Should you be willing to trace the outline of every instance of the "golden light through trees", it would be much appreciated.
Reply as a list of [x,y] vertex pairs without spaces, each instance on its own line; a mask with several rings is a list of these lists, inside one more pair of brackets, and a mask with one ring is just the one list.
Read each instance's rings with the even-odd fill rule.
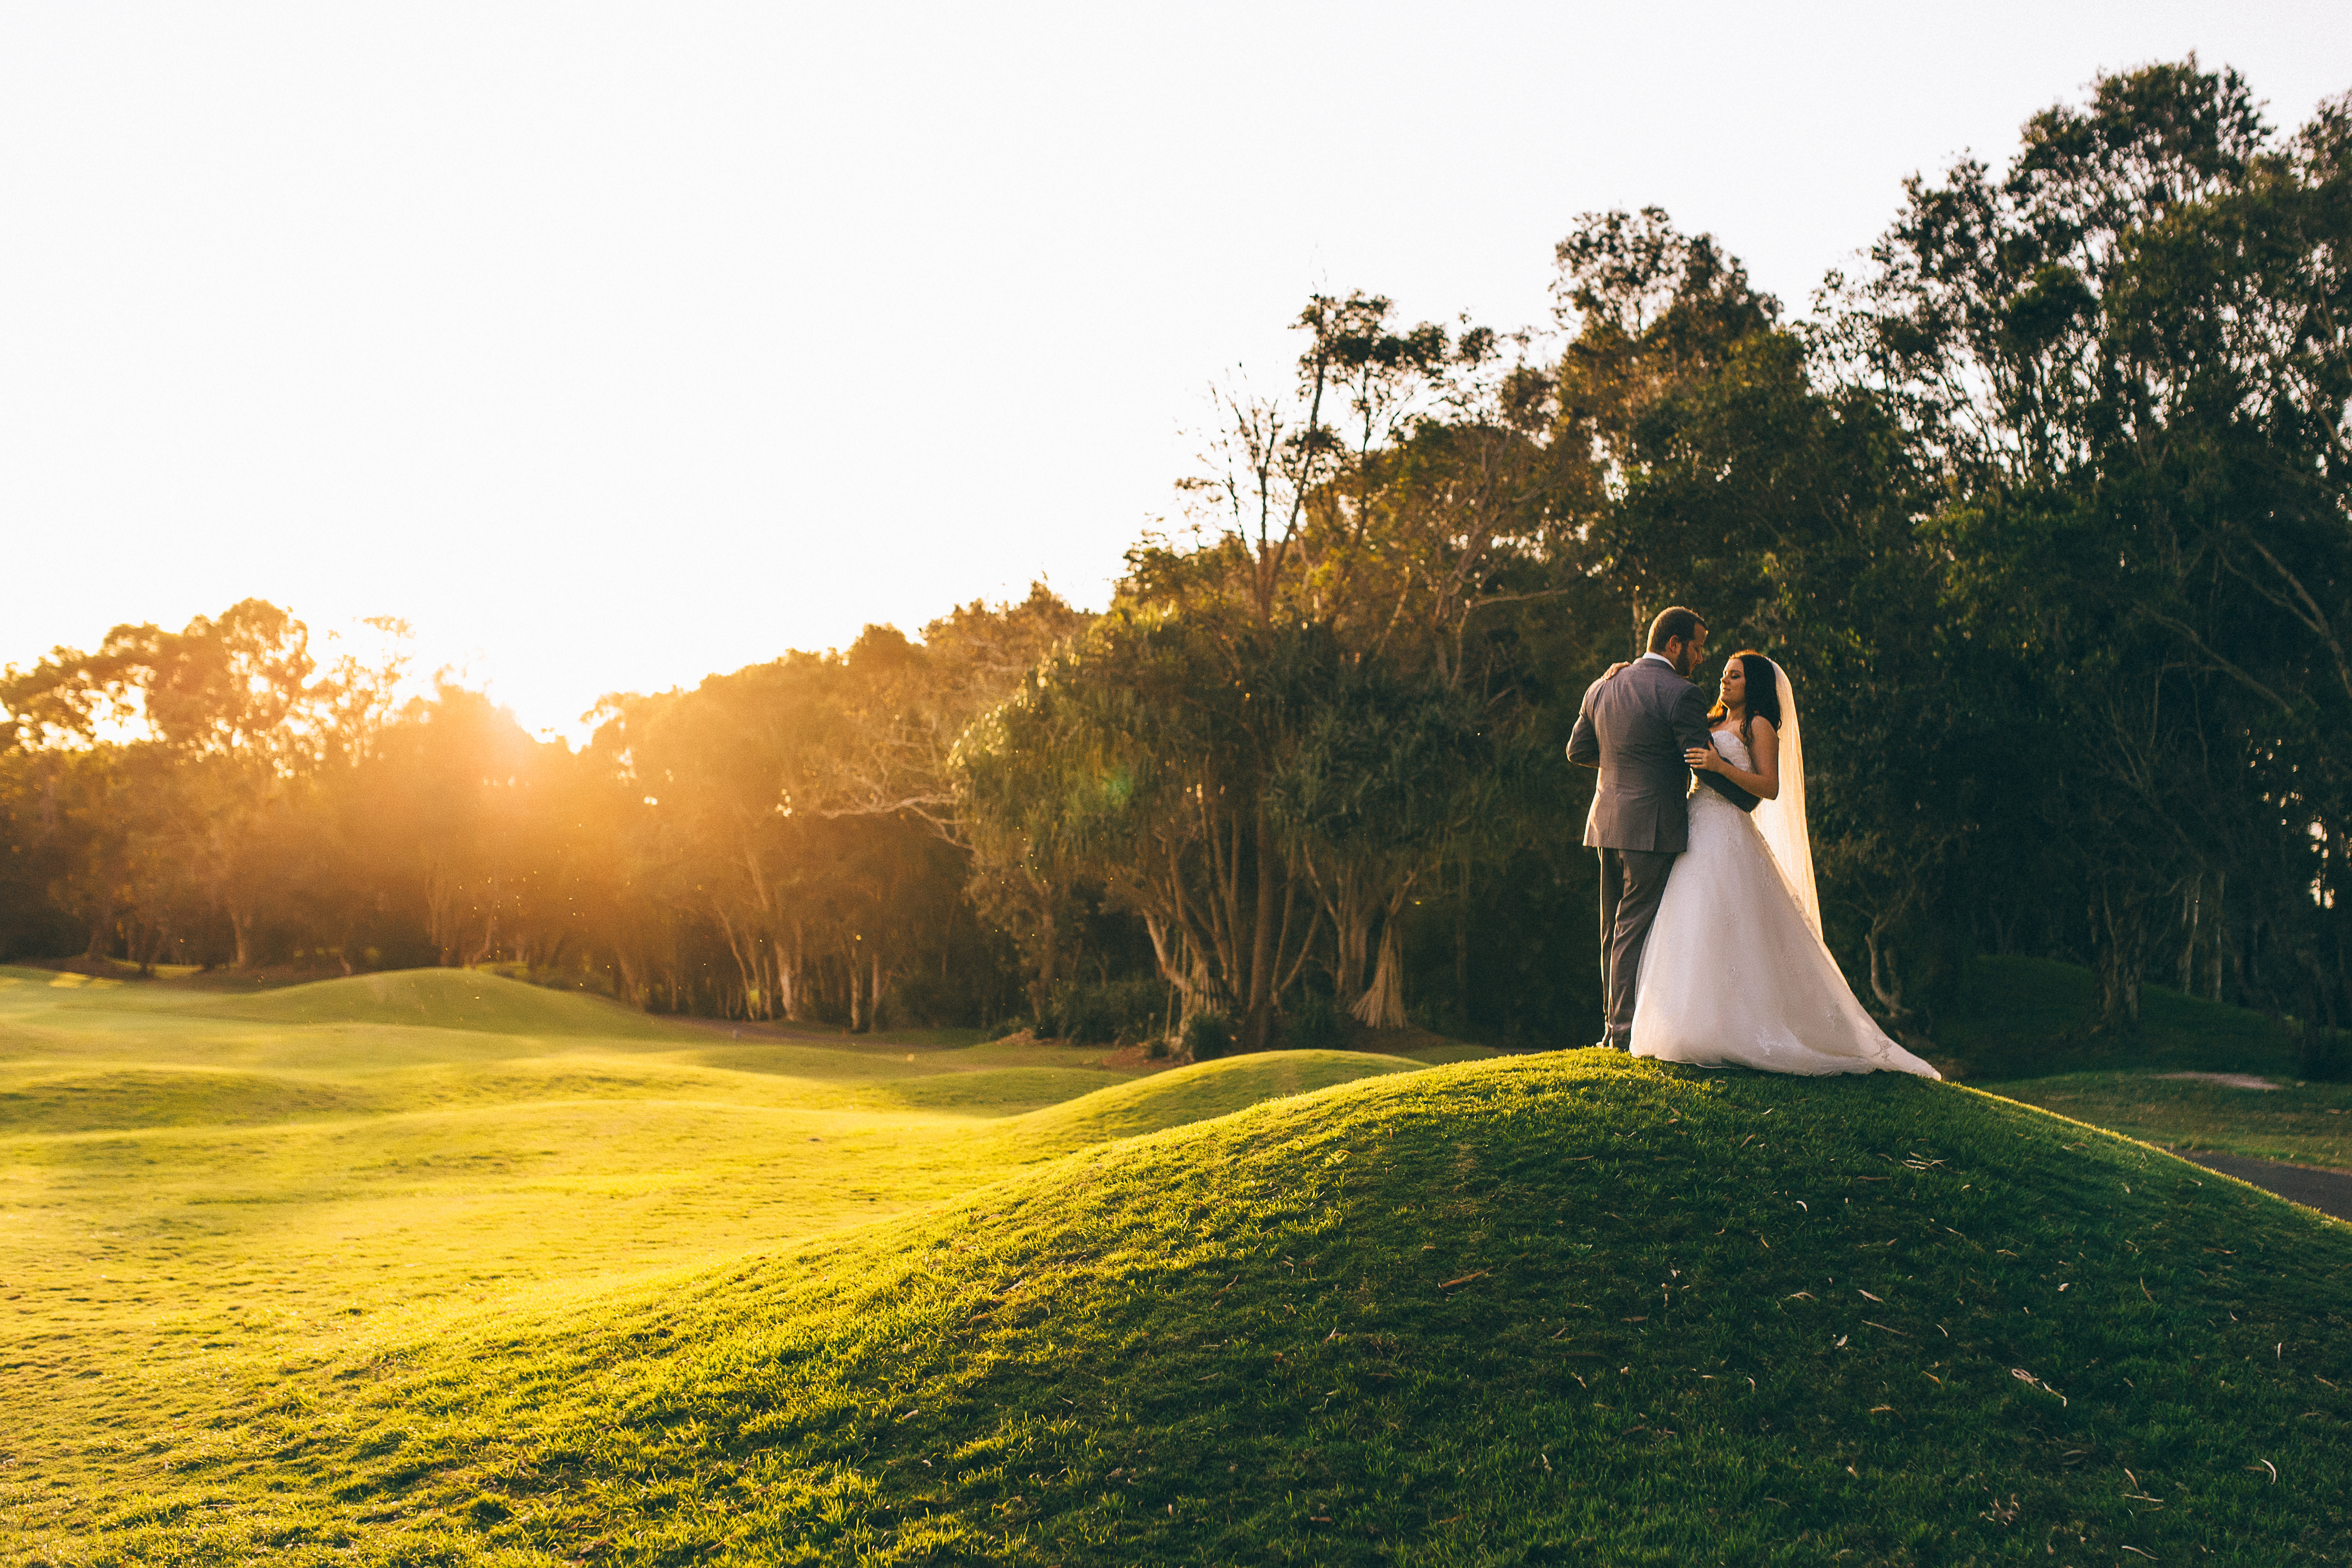
[[539,740],[462,681],[401,700],[398,656],[326,655],[287,609],[251,598],[174,630],[131,625],[6,676],[5,941],[15,951],[253,967],[496,963],[654,1007],[766,1021],[1033,1023],[1128,1037],[1222,1018],[1247,1043],[1415,1023],[1560,1044],[1590,1026],[1590,867],[1575,841],[1587,784],[1558,761],[1582,689],[1665,602],[1701,605],[1718,647],[1770,651],[1801,694],[1827,938],[1893,1026],[1929,1028],[1975,951],[2068,955],[2099,973],[2099,1030],[2129,1036],[2151,978],[2331,1026],[2352,1019],[2352,904],[2337,897],[2352,833],[2347,423],[2352,395],[2352,109],[2339,99],[2292,132],[2267,126],[2242,79],[2189,63],[2126,72],[2033,119],[2004,177],[1970,162],[1914,184],[1866,266],[1823,294],[1824,318],[1794,327],[1726,246],[1654,210],[1586,214],[1555,251],[1560,339],[1411,321],[1377,294],[1316,294],[1296,317],[1296,377],[1271,392],[1233,387],[1186,493],[1193,523],[1138,539],[1105,610],[1083,615],[1049,591],[711,675],[690,688],[606,697],[584,746]]

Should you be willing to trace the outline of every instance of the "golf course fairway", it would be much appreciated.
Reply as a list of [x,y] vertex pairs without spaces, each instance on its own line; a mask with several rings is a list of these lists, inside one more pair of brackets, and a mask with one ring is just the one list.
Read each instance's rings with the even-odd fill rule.
[[743,1040],[464,971],[411,972],[246,995],[58,983],[45,971],[0,970],[0,1549],[12,1562],[74,1563],[2252,1563],[2352,1562],[2352,1230],[2126,1139],[1967,1088],[1885,1075],[1828,1081],[1693,1071],[1582,1050],[1439,1065],[1355,1053],[1275,1053],[1134,1076],[1054,1045]]

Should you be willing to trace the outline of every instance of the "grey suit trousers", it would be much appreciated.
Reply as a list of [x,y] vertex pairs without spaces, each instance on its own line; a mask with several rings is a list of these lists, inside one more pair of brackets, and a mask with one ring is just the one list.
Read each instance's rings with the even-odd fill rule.
[[1600,848],[1600,912],[1605,1015],[1605,1044],[1628,1050],[1634,1011],[1635,989],[1643,952],[1676,856],[1667,851]]

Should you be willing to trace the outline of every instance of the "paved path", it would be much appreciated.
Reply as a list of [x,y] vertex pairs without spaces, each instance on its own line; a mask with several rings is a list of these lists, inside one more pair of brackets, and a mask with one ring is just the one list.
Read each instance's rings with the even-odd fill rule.
[[2181,1156],[2209,1169],[2230,1175],[2342,1220],[2352,1221],[2352,1172],[2291,1164],[2220,1153],[2198,1152]]

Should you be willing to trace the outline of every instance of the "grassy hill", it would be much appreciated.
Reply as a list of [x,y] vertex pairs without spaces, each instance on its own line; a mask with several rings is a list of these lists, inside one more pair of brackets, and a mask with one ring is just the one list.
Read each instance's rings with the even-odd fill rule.
[[1243,1058],[1143,1078],[1102,1068],[1099,1052],[1005,1040],[950,1048],[838,1037],[820,1043],[731,1038],[730,1030],[648,1020],[592,1001],[463,973],[391,975],[239,996],[0,968],[0,1533],[57,1496],[105,1496],[121,1484],[115,1434],[147,1430],[171,1412],[209,1408],[191,1391],[229,1387],[234,1369],[269,1369],[403,1338],[430,1342],[453,1316],[530,1308],[946,1201],[1091,1140],[1226,1111],[1271,1096],[1416,1065],[1338,1052]]
[[1827,1081],[1687,1071],[1586,1051],[1440,1067],[1339,1052],[1247,1057],[1131,1079],[1051,1046],[924,1051],[737,1042],[707,1031],[508,1034],[342,1017],[298,1024],[195,1012],[160,990],[71,991],[0,972],[0,1554],[52,1563],[1510,1563],[2344,1562],[2351,1536],[2352,1232],[2143,1146],[1974,1089],[1887,1077]]
[[214,1016],[283,1025],[333,1024],[396,1025],[524,1037],[658,1037],[677,1027],[596,996],[547,989],[494,974],[469,970],[440,968],[358,975],[245,995],[208,997],[190,1009]]

